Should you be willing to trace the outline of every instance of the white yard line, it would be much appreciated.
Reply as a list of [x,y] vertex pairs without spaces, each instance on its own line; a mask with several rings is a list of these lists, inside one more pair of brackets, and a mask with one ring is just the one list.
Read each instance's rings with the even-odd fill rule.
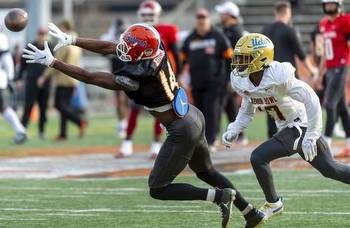
[[[88,209],[48,209],[26,208],[0,208],[0,211],[27,211],[50,212],[50,213],[40,214],[41,215],[55,216],[68,215],[67,213],[79,213],[74,215],[70,214],[72,216],[84,215],[89,216],[93,216],[95,215],[90,213],[151,213],[206,213],[208,214],[219,213],[215,210],[173,210],[175,209],[169,210],[164,209],[166,208],[160,209],[116,209],[102,208]],[[350,211],[348,212],[332,212],[318,211],[320,212],[310,211],[305,212],[299,211],[300,212],[294,211],[287,211],[283,214],[300,215],[307,215],[305,214],[312,215],[350,215]],[[42,219],[35,219],[17,218],[20,220],[44,220]],[[18,219],[14,217],[8,218],[1,218],[0,216],[0,220]],[[59,213],[51,213],[55,211]],[[87,212],[89,214],[83,214]]]

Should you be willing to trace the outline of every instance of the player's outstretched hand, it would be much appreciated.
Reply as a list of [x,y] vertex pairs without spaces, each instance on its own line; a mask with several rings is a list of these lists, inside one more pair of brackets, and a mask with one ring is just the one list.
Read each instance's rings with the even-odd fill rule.
[[48,26],[49,32],[49,34],[57,38],[58,42],[56,46],[54,47],[54,51],[56,51],[60,48],[66,46],[74,44],[76,40],[76,37],[72,35],[67,34],[60,30],[55,24],[51,23],[50,22]]
[[302,149],[304,156],[305,161],[311,162],[317,155],[317,149],[316,140],[308,138],[304,138],[302,142]]
[[227,130],[222,136],[222,141],[223,145],[227,148],[230,148],[233,141],[236,140],[240,132],[237,130],[235,125],[233,124],[235,123],[230,123],[227,128]]
[[22,57],[25,58],[27,63],[36,63],[48,66],[50,66],[53,62],[55,58],[53,56],[49,48],[47,41],[45,41],[44,46],[44,50],[41,50],[34,46],[33,44],[29,43],[28,45],[28,49],[23,49],[24,55],[23,53]]

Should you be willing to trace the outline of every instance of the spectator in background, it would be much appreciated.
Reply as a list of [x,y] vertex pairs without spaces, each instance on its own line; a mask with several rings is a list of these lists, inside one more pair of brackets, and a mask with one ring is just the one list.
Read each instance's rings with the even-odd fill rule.
[[[318,75],[318,70],[313,66],[307,58],[297,33],[291,25],[292,12],[291,7],[289,2],[285,1],[280,1],[275,4],[275,8],[274,12],[275,16],[275,22],[264,27],[262,33],[268,37],[273,42],[275,47],[275,51],[274,60],[281,62],[290,62],[296,68],[296,63],[295,58],[298,57],[301,61],[304,66],[314,75]],[[271,116],[267,115],[268,129],[268,137],[271,138],[277,131],[275,122]]]
[[[29,122],[32,109],[35,102],[39,103],[38,104],[39,110],[39,123],[38,128],[39,132],[39,136],[41,139],[45,139],[45,124],[47,119],[46,114],[50,92],[50,80],[46,80],[46,82],[40,87],[38,87],[38,79],[42,75],[46,68],[46,67],[40,64],[27,64],[24,58],[22,58],[18,74],[16,80],[18,84],[23,84],[22,81],[24,81],[25,94],[24,97],[24,108],[22,117],[21,121],[23,125],[27,128]],[[44,49],[44,43],[47,39],[48,32],[46,28],[40,28],[37,32],[37,36],[34,42],[30,42],[39,49]]]
[[[338,157],[346,157],[350,156],[350,117],[346,101],[345,89],[348,66],[349,62],[350,46],[350,15],[343,13],[342,0],[323,0],[322,3],[323,10],[326,16],[320,22],[319,27],[324,39],[324,48],[325,50],[322,57],[321,72],[325,72],[325,78],[326,82],[324,104],[326,110],[327,116],[325,127],[325,138],[328,144],[331,145],[335,123],[339,117],[342,122],[346,137],[346,147],[339,153],[335,155]],[[318,81],[322,81],[322,74]]]
[[[123,139],[126,137],[126,133],[128,124],[128,120],[127,119],[129,115],[130,110],[129,105],[129,100],[124,91],[115,91],[116,107],[117,117],[119,121],[118,120],[117,128],[116,126],[118,136]],[[112,23],[107,32],[101,36],[101,40],[111,41],[113,42],[117,41],[122,33],[124,32],[125,28],[125,23],[123,19],[121,18],[116,18]],[[111,72],[114,72],[118,69],[115,69],[116,64],[114,63],[117,61],[115,55],[108,56],[108,57],[111,63]]]
[[[224,33],[229,40],[232,48],[234,47],[243,34],[244,30],[239,22],[240,13],[239,9],[237,5],[231,2],[224,2],[224,3],[215,7],[216,11],[220,14],[220,19],[222,28]],[[238,112],[239,104],[237,104],[237,94],[234,92],[230,83],[231,65],[231,59],[227,59],[226,68],[226,75],[225,88],[223,92],[221,103],[222,108],[225,112],[229,122],[233,122],[235,119]],[[245,137],[243,132],[241,132],[236,141],[239,145],[245,145],[248,143],[248,139]],[[221,114],[219,118],[220,121]]]
[[16,135],[14,139],[14,143],[19,144],[24,143],[27,139],[26,130],[19,120],[17,115],[13,109],[9,106],[5,104],[3,95],[4,91],[8,88],[9,81],[14,79],[14,63],[13,58],[9,50],[9,45],[8,40],[5,34],[0,33],[0,113],[4,116],[5,121],[9,123],[16,133]]
[[226,64],[226,60],[231,58],[232,50],[230,43],[222,32],[212,26],[208,11],[205,9],[199,9],[196,14],[196,26],[192,33],[185,40],[181,51],[183,61],[189,65],[191,80],[192,93],[195,106],[199,108],[204,115],[206,124],[206,137],[211,150],[215,152],[214,142],[216,138],[218,126],[218,116],[220,112],[220,100],[225,84],[227,71]]
[[[52,78],[54,83],[56,87],[55,96],[55,107],[60,114],[60,131],[56,139],[58,141],[67,140],[67,121],[70,121],[77,125],[79,129],[79,137],[83,137],[85,130],[87,126],[87,121],[81,118],[78,114],[74,112],[71,103],[72,97],[77,84],[76,80],[60,72],[55,70],[52,68],[48,68],[44,73],[44,75],[39,78],[38,83],[39,87],[42,87],[48,79]],[[75,65],[79,65],[81,57],[81,49],[75,46],[71,45],[66,47],[60,48],[55,54],[56,58],[68,63]],[[73,34],[73,29],[72,24],[68,21],[63,21],[59,27],[63,32]]]

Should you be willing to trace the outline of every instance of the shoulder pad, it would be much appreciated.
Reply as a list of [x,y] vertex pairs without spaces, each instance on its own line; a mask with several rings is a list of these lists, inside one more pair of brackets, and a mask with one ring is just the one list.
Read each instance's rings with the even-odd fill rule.
[[273,83],[278,85],[283,84],[295,78],[295,70],[296,70],[292,65],[291,63],[287,62],[280,63],[280,62],[275,61],[273,62],[272,62],[267,70],[270,74],[273,81]]

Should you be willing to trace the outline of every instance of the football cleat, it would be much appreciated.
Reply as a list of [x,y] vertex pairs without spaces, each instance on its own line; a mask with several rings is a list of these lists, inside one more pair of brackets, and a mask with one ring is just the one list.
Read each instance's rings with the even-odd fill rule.
[[219,208],[221,214],[222,220],[222,228],[226,228],[228,225],[231,215],[232,209],[232,205],[235,198],[235,194],[236,194],[235,190],[228,188],[226,188],[221,190],[222,191],[222,195],[220,200],[217,204]]
[[123,140],[122,145],[121,145],[119,153],[116,156],[116,158],[122,158],[127,157],[131,155],[132,155],[133,151],[133,144],[132,140]]
[[18,145],[21,144],[23,144],[28,139],[26,133],[16,133],[14,140],[14,143]]
[[266,219],[269,219],[274,216],[278,215],[282,213],[284,209],[283,201],[282,197],[280,197],[277,202],[273,203],[265,202],[265,204],[259,209],[266,215]]
[[245,228],[253,228],[258,227],[264,223],[266,222],[267,218],[266,214],[260,210],[253,208],[255,209],[253,209],[255,213],[252,213],[252,215],[247,217],[246,218]]

